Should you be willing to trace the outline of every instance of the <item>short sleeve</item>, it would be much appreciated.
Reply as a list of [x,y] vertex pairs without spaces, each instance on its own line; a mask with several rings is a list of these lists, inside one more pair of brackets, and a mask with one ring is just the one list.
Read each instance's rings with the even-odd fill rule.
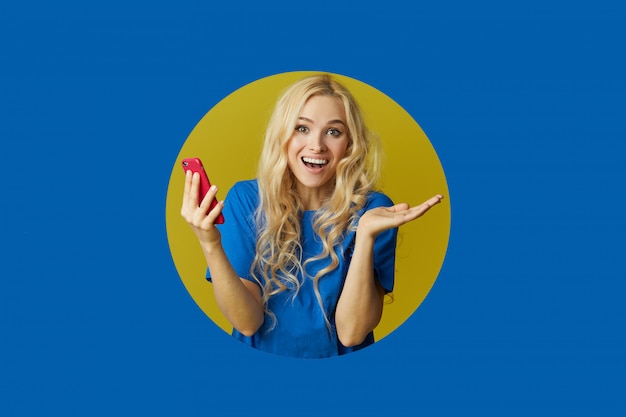
[[[253,281],[250,270],[256,251],[256,240],[255,211],[258,205],[258,187],[255,180],[238,182],[232,187],[227,194],[223,211],[225,222],[217,227],[221,234],[223,248],[231,264],[239,277]],[[206,278],[211,281],[210,272],[207,268]]]

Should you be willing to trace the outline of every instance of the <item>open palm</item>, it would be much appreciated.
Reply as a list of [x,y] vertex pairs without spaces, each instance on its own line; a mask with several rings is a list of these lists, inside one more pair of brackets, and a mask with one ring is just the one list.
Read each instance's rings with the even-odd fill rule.
[[405,203],[398,204],[391,207],[378,207],[370,210],[363,214],[359,222],[359,230],[369,234],[370,236],[374,237],[383,231],[400,226],[418,218],[425,214],[431,207],[441,202],[443,196],[438,194],[419,205],[412,207]]

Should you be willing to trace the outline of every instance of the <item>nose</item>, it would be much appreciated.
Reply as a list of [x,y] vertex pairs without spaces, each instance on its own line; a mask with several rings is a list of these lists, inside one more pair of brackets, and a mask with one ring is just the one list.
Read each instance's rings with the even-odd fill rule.
[[307,144],[307,148],[311,151],[317,153],[319,153],[325,150],[324,137],[322,132],[316,133],[311,132],[314,134],[309,135],[308,141]]

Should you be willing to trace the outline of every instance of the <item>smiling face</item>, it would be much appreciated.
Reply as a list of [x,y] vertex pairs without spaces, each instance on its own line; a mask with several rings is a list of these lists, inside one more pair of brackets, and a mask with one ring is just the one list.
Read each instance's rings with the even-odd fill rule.
[[340,99],[332,96],[316,95],[308,99],[300,113],[296,127],[289,141],[287,151],[288,165],[296,180],[297,190],[304,201],[305,209],[318,209],[323,200],[329,196],[333,189],[333,181],[339,161],[344,157],[349,143],[349,138],[344,105]]

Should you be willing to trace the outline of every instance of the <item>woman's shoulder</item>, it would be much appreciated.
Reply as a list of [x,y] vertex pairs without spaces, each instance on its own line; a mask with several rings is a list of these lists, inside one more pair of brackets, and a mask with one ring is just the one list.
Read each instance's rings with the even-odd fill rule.
[[254,208],[258,205],[259,199],[258,184],[255,178],[251,180],[245,180],[236,182],[230,189],[226,197],[226,201],[236,201],[240,204]]
[[367,196],[367,200],[365,206],[365,210],[377,207],[389,207],[394,205],[393,201],[387,195],[382,192],[378,191],[371,191]]
[[241,194],[250,194],[258,196],[258,183],[256,179],[251,179],[249,180],[244,180],[236,182],[231,188],[229,192],[235,192]]

